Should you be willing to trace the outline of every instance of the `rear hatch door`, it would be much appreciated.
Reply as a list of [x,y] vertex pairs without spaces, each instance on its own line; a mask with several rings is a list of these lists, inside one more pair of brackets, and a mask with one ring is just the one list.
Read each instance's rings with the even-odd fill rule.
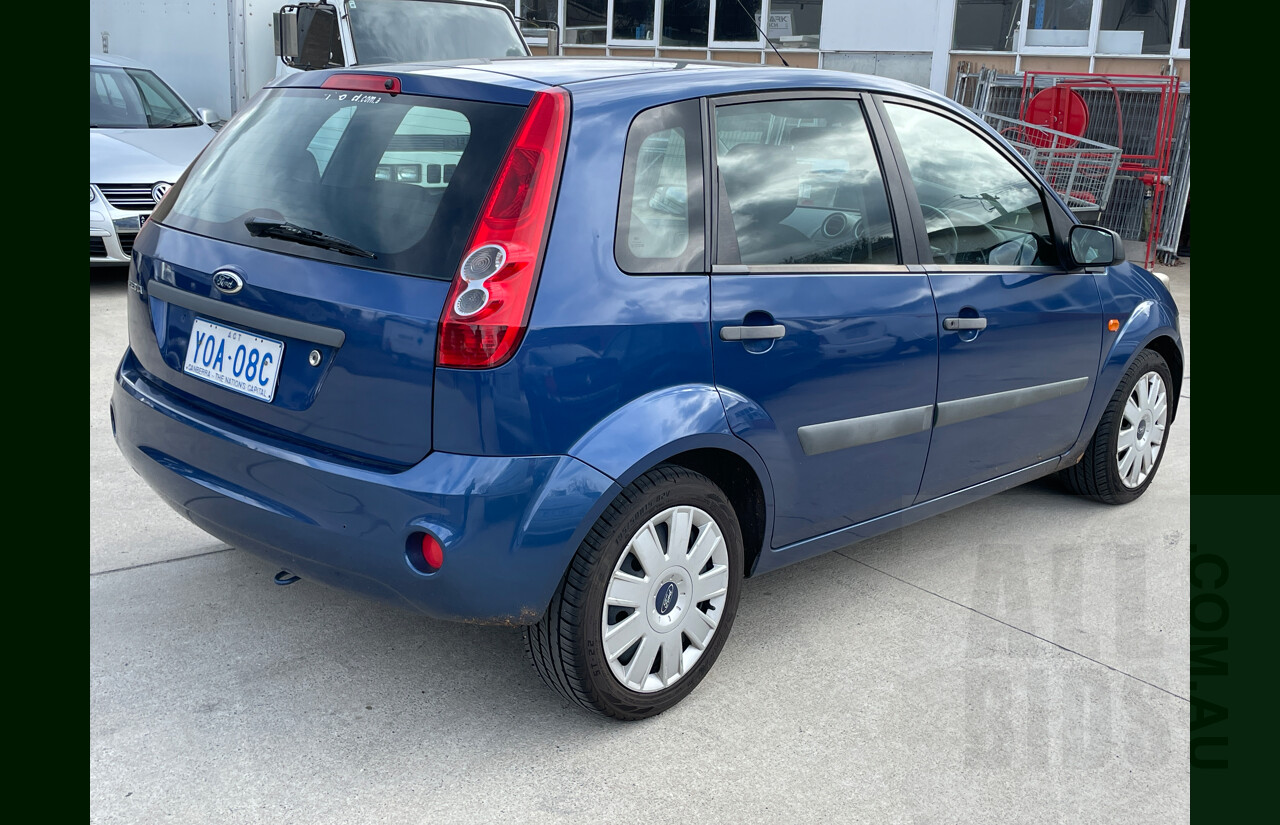
[[136,248],[138,299],[131,312],[131,348],[149,377],[192,404],[278,439],[357,461],[408,466],[431,451],[431,396],[438,318],[472,226],[521,117],[530,93],[509,88],[468,83],[465,97],[449,84],[450,96],[398,93],[400,77],[348,74],[329,79],[330,88],[269,89],[221,132],[154,213]]

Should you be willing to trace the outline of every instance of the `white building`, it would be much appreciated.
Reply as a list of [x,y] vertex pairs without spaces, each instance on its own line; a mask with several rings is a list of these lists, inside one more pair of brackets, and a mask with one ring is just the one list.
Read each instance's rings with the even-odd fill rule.
[[[555,20],[561,28],[564,55],[652,56],[778,64],[779,56],[766,43],[759,28],[789,64],[875,74],[910,81],[946,94],[952,90],[957,65],[966,62],[1010,72],[1028,70],[1153,75],[1174,73],[1189,82],[1189,0],[850,0],[499,0],[520,16]],[[545,52],[545,30],[526,28],[536,52]]]

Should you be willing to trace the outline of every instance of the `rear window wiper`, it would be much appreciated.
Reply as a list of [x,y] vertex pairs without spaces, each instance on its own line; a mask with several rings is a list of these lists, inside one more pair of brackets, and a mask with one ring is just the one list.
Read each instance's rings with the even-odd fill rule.
[[376,254],[338,237],[282,220],[256,217],[250,217],[243,222],[250,234],[259,237],[270,237],[328,249],[355,256],[369,258],[377,258]]

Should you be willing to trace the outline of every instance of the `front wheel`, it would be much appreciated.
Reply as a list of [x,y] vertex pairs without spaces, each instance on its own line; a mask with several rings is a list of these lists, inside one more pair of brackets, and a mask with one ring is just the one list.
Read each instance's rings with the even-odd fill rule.
[[735,616],[743,570],[743,546],[736,514],[720,489],[704,476],[669,464],[646,473],[625,489],[598,520],[579,549],[544,618],[525,630],[526,649],[542,680],[566,698],[587,709],[616,718],[632,720],[654,716],[684,699],[707,673],[722,648]]
[[1138,498],[1152,482],[1164,454],[1170,411],[1171,373],[1163,357],[1151,350],[1143,350],[1126,371],[1102,418],[1084,455],[1078,463],[1060,473],[1060,477],[1073,492],[1110,504],[1123,504]]

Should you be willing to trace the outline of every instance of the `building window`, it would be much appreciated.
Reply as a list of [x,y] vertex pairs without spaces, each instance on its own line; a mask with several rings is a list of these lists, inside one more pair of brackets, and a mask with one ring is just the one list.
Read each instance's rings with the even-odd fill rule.
[[652,40],[654,36],[653,28],[654,20],[654,0],[614,0],[612,27],[612,38],[622,40]]
[[779,49],[818,49],[823,0],[699,0],[615,0],[610,4],[602,0],[566,0],[566,44],[603,43],[596,31],[602,32],[607,5],[612,5],[612,16],[609,22],[609,41],[647,41],[661,47],[704,49],[741,44],[757,48],[763,45],[761,31],[767,29],[769,41]]
[[760,36],[757,26],[760,22],[762,0],[717,0],[715,11],[715,18],[713,30],[713,40],[721,42],[759,42]]
[[663,46],[680,46],[706,48],[708,40],[709,0],[663,0],[662,19],[662,36],[659,43]]
[[[522,18],[535,20],[556,22],[558,13],[558,0],[520,0],[520,7],[518,13]],[[520,23],[522,32],[526,38],[545,38],[547,33],[547,27],[542,25]]]
[[1088,46],[1091,23],[1093,0],[1030,0],[1025,46],[1045,46],[1052,47],[1071,46],[1075,47]]
[[1096,52],[1103,54],[1155,54],[1166,55],[1170,52],[1176,4],[1175,0],[1103,0],[1101,24]]
[[565,0],[565,32],[563,43],[585,45],[592,44],[604,44],[606,40],[607,25],[606,20],[608,1],[604,0]]
[[[1022,0],[957,0],[952,49],[959,51],[1016,51],[1020,48],[1035,54],[1087,54],[1093,42],[1093,54],[1134,56],[1141,55],[1171,56],[1178,49],[1189,49],[1189,0],[1027,0],[1025,7]],[[1183,24],[1176,41],[1174,37],[1179,5],[1186,2]],[[1020,37],[1019,28],[1026,29]]]
[[953,48],[957,50],[996,51],[1013,51],[1016,47],[1016,35],[1021,13],[1021,0],[957,0],[953,37]]
[[822,14],[822,0],[772,0],[769,5],[768,36],[774,47],[815,49],[819,48],[819,36]]

